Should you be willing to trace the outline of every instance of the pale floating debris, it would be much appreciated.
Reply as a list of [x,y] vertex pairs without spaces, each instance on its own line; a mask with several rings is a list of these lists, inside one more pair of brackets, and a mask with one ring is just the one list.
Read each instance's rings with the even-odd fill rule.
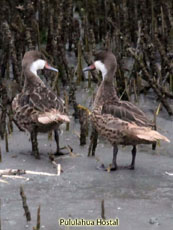
[[61,172],[61,165],[59,163],[57,166],[57,176],[60,176]]
[[0,182],[3,183],[9,184],[7,181],[0,179]]
[[16,179],[22,179],[27,180],[30,179],[23,176],[13,175],[2,175],[3,178],[7,178]]
[[170,173],[166,171],[165,173],[166,175],[173,176],[173,173]]
[[75,130],[75,131],[72,132],[75,134],[79,139],[80,137],[80,133],[79,132]]
[[36,175],[51,176],[57,176],[57,174],[53,174],[45,172],[39,172],[27,170],[17,169],[7,169],[3,170],[0,170],[0,174],[1,176],[4,175],[12,175],[14,176],[18,175],[18,176],[22,174],[29,174]]
[[38,172],[26,170],[26,172],[25,170],[26,174],[38,175],[49,176],[57,176],[57,174],[53,174],[45,172]]

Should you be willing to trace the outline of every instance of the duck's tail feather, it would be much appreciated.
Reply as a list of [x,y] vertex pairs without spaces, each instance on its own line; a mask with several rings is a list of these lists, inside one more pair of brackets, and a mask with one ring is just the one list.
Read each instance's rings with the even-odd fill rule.
[[70,122],[70,120],[68,116],[60,113],[58,110],[51,110],[51,111],[40,114],[38,118],[38,121],[43,124],[49,124],[53,122],[68,122],[66,123]]
[[164,140],[162,141],[170,142],[170,140],[166,137],[158,132],[154,130],[145,129],[147,130],[145,130],[139,129],[137,132],[136,136],[141,139],[151,142],[156,142],[158,140]]

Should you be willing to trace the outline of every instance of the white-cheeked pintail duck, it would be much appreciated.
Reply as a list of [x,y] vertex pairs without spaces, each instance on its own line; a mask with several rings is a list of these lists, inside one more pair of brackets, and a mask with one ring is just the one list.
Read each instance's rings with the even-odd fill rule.
[[111,168],[111,170],[117,170],[117,161],[118,145],[133,145],[132,154],[132,161],[128,169],[135,169],[136,145],[139,144],[154,144],[158,140],[163,140],[167,142],[170,142],[168,138],[162,135],[158,131],[152,130],[153,124],[140,109],[130,102],[120,100],[117,95],[114,84],[114,76],[117,69],[117,63],[116,58],[111,51],[99,51],[95,56],[95,60],[93,64],[83,69],[83,71],[87,71],[95,69],[101,71],[102,75],[102,81],[97,91],[92,110],[91,115],[91,120],[94,126],[99,134],[104,137],[112,144],[113,148],[113,158]]
[[22,92],[15,97],[12,103],[12,107],[14,115],[14,120],[18,127],[23,131],[29,131],[31,135],[32,150],[36,158],[40,158],[37,143],[37,132],[46,132],[54,130],[55,140],[57,144],[57,154],[60,154],[59,143],[59,138],[57,130],[63,122],[70,122],[69,117],[65,113],[64,103],[62,99],[58,97],[49,89],[48,89],[44,83],[37,74],[37,70],[44,69],[44,68],[58,72],[58,70],[52,67],[47,63],[46,59],[42,53],[38,51],[29,51],[25,53],[22,62],[22,70],[25,77],[25,80]]

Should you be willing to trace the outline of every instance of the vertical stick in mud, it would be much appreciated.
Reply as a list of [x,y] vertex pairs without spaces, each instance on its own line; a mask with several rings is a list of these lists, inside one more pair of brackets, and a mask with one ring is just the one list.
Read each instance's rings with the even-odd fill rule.
[[0,164],[2,161],[2,156],[1,149],[1,145],[0,147]]
[[31,221],[31,216],[28,205],[27,204],[26,200],[26,196],[24,192],[23,186],[21,184],[20,189],[20,194],[22,199],[24,211],[25,211],[26,220],[29,221]]
[[2,230],[1,225],[1,198],[0,201],[0,230]]
[[8,134],[6,130],[5,135],[5,140],[6,148],[6,152],[9,152],[8,141]]
[[36,230],[40,230],[40,204],[37,211],[37,221]]
[[102,219],[106,219],[105,216],[105,211],[104,202],[104,198],[101,202],[101,215]]

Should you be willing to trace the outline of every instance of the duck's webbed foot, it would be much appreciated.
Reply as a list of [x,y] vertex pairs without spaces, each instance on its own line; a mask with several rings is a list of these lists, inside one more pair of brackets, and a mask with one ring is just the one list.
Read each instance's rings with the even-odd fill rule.
[[36,159],[40,159],[40,156],[38,148],[37,136],[37,132],[34,130],[30,133],[31,137],[32,151],[32,152],[34,155]]
[[112,171],[116,171],[118,167],[116,166],[118,165],[115,165],[111,164],[107,167],[106,168],[104,164],[102,164],[96,168],[99,170],[101,170],[109,172]]
[[100,164],[102,165],[97,166],[98,171],[99,170],[106,171],[106,168],[104,164]]
[[[67,152],[63,152],[60,150],[58,151],[57,151],[53,154],[57,157],[68,155],[68,153]],[[63,148],[62,147],[62,149],[63,149]]]
[[130,164],[131,165],[125,166],[126,169],[133,170],[135,169],[135,166]]
[[108,167],[107,171],[110,171],[108,170],[112,171],[116,171],[118,167],[117,166],[117,165],[112,164]]

